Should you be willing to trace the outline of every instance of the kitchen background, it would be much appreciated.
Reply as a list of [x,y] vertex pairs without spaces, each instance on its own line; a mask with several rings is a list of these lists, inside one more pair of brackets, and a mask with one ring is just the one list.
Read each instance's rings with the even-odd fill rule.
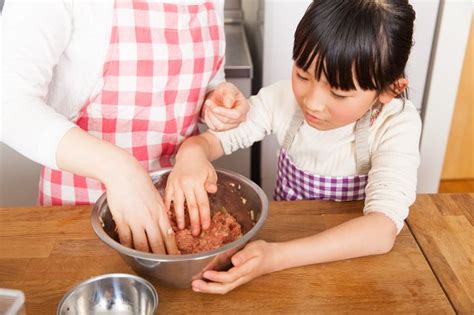
[[[422,160],[419,171],[418,192],[438,192],[440,179],[444,179],[441,189],[448,190],[461,180],[461,183],[474,183],[474,132],[472,124],[474,120],[473,102],[474,44],[472,26],[473,4],[469,1],[450,1],[416,0],[411,2],[417,13],[415,33],[415,42],[409,62],[407,74],[410,84],[409,97],[417,107],[423,119],[423,132],[420,145]],[[225,0],[225,27],[227,46],[225,71],[227,79],[235,84],[247,95],[255,94],[261,87],[282,79],[289,79],[293,33],[298,22],[311,0]],[[36,202],[40,166],[18,154],[0,142],[0,207],[32,205]],[[271,199],[276,173],[277,143],[272,136],[250,148],[215,161],[216,166],[236,171],[252,179],[261,185]]]

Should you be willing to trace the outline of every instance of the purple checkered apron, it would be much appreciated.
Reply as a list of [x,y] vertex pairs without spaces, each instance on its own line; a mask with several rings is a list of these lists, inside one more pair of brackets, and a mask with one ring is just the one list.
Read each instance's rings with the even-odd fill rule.
[[279,154],[278,165],[278,172],[274,198],[276,200],[312,200],[317,199],[324,200],[343,201],[360,200],[365,198],[365,187],[367,183],[370,161],[368,140],[371,112],[370,110],[360,119],[356,123],[355,138],[357,171],[357,175],[347,176],[323,176],[310,173],[297,167],[291,160],[287,152],[291,145],[295,135],[305,120],[302,111],[298,108],[296,111],[289,128],[285,136],[284,142]]

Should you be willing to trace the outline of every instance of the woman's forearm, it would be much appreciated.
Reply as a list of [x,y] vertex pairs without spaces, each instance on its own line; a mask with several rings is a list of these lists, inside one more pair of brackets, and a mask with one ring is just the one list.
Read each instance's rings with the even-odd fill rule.
[[382,254],[390,251],[396,237],[396,228],[394,223],[382,213],[374,212],[351,220],[313,236],[280,243],[276,246],[274,258],[274,267],[275,271],[301,266],[347,259],[364,256]]
[[96,138],[79,128],[72,128],[64,135],[59,144],[56,153],[57,166],[61,169],[79,175],[96,179],[105,184],[112,179],[113,176],[121,171],[126,172],[126,168],[129,166],[139,167],[139,164],[134,157],[120,147],[105,141]]

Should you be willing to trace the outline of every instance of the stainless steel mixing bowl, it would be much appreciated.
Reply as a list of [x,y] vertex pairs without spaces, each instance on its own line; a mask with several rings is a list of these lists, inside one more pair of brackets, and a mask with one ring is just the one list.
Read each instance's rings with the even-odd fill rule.
[[139,277],[128,274],[106,274],[88,280],[81,283],[67,292],[60,302],[57,311],[57,315],[104,315],[108,314],[113,315],[151,315],[155,314],[158,303],[158,296],[154,287],[147,281]]
[[[99,238],[109,246],[116,250],[131,268],[143,277],[157,280],[159,284],[169,287],[180,288],[187,288],[191,286],[192,280],[199,278],[205,270],[223,270],[230,267],[230,257],[245,245],[257,232],[262,226],[267,216],[268,210],[268,200],[262,189],[250,180],[243,176],[230,171],[217,169],[218,181],[218,192],[210,196],[211,214],[222,209],[233,215],[242,226],[243,237],[214,250],[196,254],[178,255],[160,255],[138,251],[121,245],[115,227],[107,202],[105,194],[100,197],[93,207],[91,219],[93,228]],[[170,169],[164,169],[151,174],[154,184],[163,195]]]

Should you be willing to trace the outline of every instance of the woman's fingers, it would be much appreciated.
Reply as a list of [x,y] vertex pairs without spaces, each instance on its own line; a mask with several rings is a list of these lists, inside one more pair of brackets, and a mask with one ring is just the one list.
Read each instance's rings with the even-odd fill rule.
[[148,238],[148,242],[151,248],[151,251],[156,254],[166,254],[166,251],[162,237],[159,227],[159,222],[152,222],[147,226],[146,230],[146,234]]
[[147,236],[143,227],[136,224],[131,224],[130,228],[131,228],[134,247],[136,250],[144,252],[150,252],[148,244]]
[[248,107],[244,106],[242,102],[246,102],[245,98],[243,101],[236,102],[236,105],[232,108],[227,108],[223,106],[220,106],[211,100],[206,101],[205,117],[205,121],[208,126],[211,130],[221,131],[226,130],[237,127],[241,122],[245,121]]
[[221,121],[217,118],[217,116],[211,113],[208,117],[209,120],[214,127],[213,131],[214,130],[221,131],[226,130],[226,125]]
[[117,231],[119,235],[119,239],[121,244],[127,247],[132,248],[132,235],[129,226],[122,221],[116,220],[118,219],[114,219],[115,223],[116,223]]
[[165,189],[164,198],[165,211],[167,214],[170,210],[171,206],[171,202],[173,201],[174,197],[174,189],[172,186],[174,185],[167,185]]
[[215,105],[211,105],[213,106],[209,106],[209,109],[224,122],[227,123],[238,120],[241,116],[242,115],[241,111],[237,108],[233,108],[231,109]]
[[204,120],[209,129],[216,131],[217,130],[216,128],[211,121],[209,117],[214,114],[210,111],[208,107],[205,110]]
[[159,224],[162,238],[164,242],[164,244],[166,248],[166,253],[170,255],[179,255],[180,253],[179,249],[178,249],[176,241],[175,234],[170,224],[168,217],[166,215],[166,217],[161,220],[160,220]]

